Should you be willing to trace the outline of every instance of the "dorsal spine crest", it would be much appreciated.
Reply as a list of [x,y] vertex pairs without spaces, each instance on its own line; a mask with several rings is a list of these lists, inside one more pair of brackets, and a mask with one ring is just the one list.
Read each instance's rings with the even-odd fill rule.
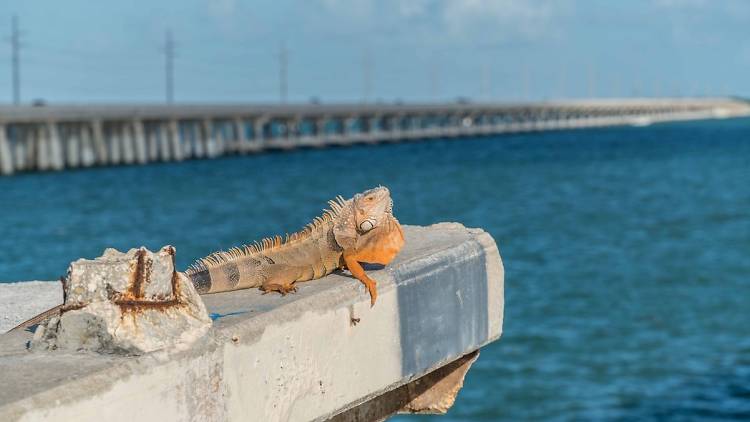
[[322,215],[316,217],[300,231],[282,236],[267,237],[253,243],[231,248],[226,251],[221,251],[215,252],[197,261],[189,267],[185,273],[189,276],[202,272],[245,257],[255,257],[279,250],[294,245],[307,239],[329,222],[334,221],[344,208],[347,202],[340,194],[336,199],[328,202],[331,209],[324,210]]

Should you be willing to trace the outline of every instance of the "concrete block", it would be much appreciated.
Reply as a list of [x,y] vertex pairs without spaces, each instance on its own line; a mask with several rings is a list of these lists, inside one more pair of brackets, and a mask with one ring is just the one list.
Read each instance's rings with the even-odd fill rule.
[[388,267],[369,266],[368,273],[378,282],[379,300],[372,308],[363,285],[346,273],[335,273],[322,279],[301,284],[296,295],[263,295],[256,289],[202,296],[214,322],[207,335],[185,350],[164,349],[137,357],[64,351],[29,353],[24,346],[31,333],[14,333],[0,337],[0,372],[5,382],[0,385],[0,420],[155,421],[214,420],[243,421],[293,421],[326,420],[353,410],[404,386],[396,396],[405,401],[390,410],[414,411],[446,408],[463,375],[455,376],[430,400],[416,381],[471,353],[501,336],[503,317],[503,268],[495,242],[482,230],[465,228],[459,224],[446,223],[428,227],[405,226],[406,247]]
[[77,351],[84,350],[113,353],[138,354],[166,348],[186,347],[206,333],[211,323],[202,301],[188,279],[174,268],[174,248],[168,245],[155,254],[143,248],[123,253],[107,248],[102,257],[92,260],[80,259],[70,265],[67,276],[63,280],[64,302],[59,316],[55,316],[37,328],[31,349],[61,349]]

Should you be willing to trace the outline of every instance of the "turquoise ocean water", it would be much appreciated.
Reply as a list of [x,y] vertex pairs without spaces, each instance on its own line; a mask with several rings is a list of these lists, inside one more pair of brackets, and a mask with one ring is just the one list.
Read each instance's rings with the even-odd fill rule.
[[176,245],[178,264],[183,268],[197,257],[264,236],[296,230],[318,213],[328,199],[383,183],[392,189],[397,217],[405,224],[429,224],[441,221],[456,221],[488,230],[498,242],[506,267],[506,308],[504,337],[481,352],[450,415],[434,420],[733,420],[750,419],[750,119],[655,125],[643,128],[615,128],[290,152],[182,163],[23,175],[0,179],[0,281],[58,278],[74,258],[98,256],[105,247]]

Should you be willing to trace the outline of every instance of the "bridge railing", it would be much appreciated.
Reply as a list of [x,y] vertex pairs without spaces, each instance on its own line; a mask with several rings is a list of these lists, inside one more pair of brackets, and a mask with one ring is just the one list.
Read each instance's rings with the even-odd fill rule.
[[78,106],[0,107],[0,174],[7,175],[23,171],[45,171],[94,166],[140,164],[157,161],[176,161],[276,149],[449,137],[488,135],[512,132],[567,129],[614,125],[641,124],[672,120],[699,119],[749,115],[748,104],[737,99],[698,99],[589,101],[511,105],[478,104],[281,106],[117,106],[83,107]]

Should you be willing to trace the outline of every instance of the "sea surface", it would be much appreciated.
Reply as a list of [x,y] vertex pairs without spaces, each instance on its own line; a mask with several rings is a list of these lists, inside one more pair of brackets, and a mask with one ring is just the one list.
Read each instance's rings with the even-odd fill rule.
[[420,421],[618,420],[750,420],[750,119],[663,124],[642,128],[624,127],[290,152],[202,161],[0,177],[0,281],[57,279],[73,259],[98,256],[106,246],[127,249],[141,244],[153,249],[169,243],[177,247],[178,264],[183,268],[199,256],[264,236],[296,230],[318,213],[328,199],[381,184],[391,188],[397,216],[403,223],[425,225],[442,221],[455,221],[490,232],[498,243],[506,268],[506,308],[504,337],[483,350],[452,410],[444,417],[416,417]]

